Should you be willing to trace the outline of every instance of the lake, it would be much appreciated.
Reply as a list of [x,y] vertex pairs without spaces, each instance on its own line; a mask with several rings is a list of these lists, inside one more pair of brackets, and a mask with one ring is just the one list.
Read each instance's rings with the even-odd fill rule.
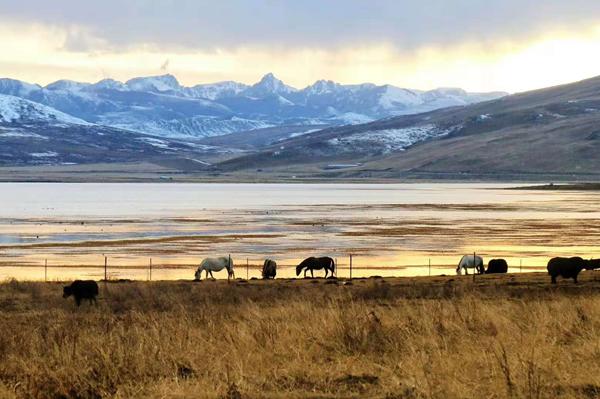
[[[151,261],[153,279],[190,279],[203,256],[231,255],[236,265],[236,277],[258,277],[263,260],[267,256],[279,261],[278,276],[291,277],[299,260],[312,255],[328,255],[337,259],[339,277],[349,275],[349,255],[353,255],[353,276],[392,276],[452,274],[461,255],[475,252],[485,258],[502,257],[508,260],[511,272],[543,270],[549,257],[559,255],[600,256],[600,193],[588,191],[558,192],[526,190],[505,190],[515,184],[456,184],[444,183],[378,184],[132,184],[0,183],[0,278],[63,280],[77,278],[103,278],[105,257],[109,278],[149,279]],[[226,272],[214,275],[226,278]]]

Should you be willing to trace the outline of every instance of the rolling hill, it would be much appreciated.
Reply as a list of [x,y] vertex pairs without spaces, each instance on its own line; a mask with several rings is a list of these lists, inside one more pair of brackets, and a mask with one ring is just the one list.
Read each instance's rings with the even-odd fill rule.
[[284,173],[300,176],[308,174],[318,177],[389,178],[417,176],[432,178],[516,178],[523,179],[554,176],[558,178],[593,179],[600,177],[600,76],[580,82],[512,95],[486,102],[459,107],[451,107],[420,114],[394,117],[366,124],[330,128],[278,142],[257,153],[226,161],[216,166],[225,173],[240,172],[256,169],[266,172]]

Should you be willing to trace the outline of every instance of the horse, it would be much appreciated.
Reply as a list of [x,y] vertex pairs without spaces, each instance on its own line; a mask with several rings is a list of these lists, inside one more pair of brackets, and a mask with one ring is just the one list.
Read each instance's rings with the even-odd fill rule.
[[474,269],[477,273],[481,274],[485,272],[484,271],[483,258],[479,256],[473,255],[464,255],[461,259],[456,269],[456,275],[462,275],[462,269],[464,269],[466,275],[468,275],[468,268]]
[[318,270],[325,269],[325,277],[326,279],[330,270],[333,277],[335,270],[335,263],[333,259],[329,257],[323,257],[317,258],[313,257],[309,257],[301,262],[296,268],[296,275],[299,276],[303,269],[304,271],[304,276],[306,279],[306,274],[309,269],[311,273],[311,277],[315,278],[314,277],[313,271]]
[[505,259],[493,259],[489,261],[487,269],[485,270],[485,274],[498,274],[507,273],[508,269],[508,265]]
[[277,263],[274,260],[270,259],[265,259],[262,271],[262,275],[263,279],[274,279],[276,276]]
[[235,278],[234,270],[233,269],[234,265],[233,260],[229,257],[220,257],[216,258],[205,258],[201,263],[195,273],[195,280],[201,280],[202,271],[206,271],[206,279],[210,273],[210,277],[214,279],[212,272],[214,271],[218,272],[224,269],[227,269],[228,275],[228,280],[231,278]]

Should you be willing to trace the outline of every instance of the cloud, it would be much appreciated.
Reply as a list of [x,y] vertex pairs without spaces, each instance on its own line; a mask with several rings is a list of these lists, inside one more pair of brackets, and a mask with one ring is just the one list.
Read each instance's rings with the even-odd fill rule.
[[43,24],[67,29],[74,32],[65,42],[65,48],[75,51],[94,51],[124,49],[141,46],[161,48],[212,51],[253,46],[273,48],[346,48],[385,43],[402,50],[411,50],[429,46],[444,47],[468,42],[485,43],[520,40],[543,34],[548,31],[575,31],[586,25],[600,21],[600,3],[596,0],[490,0],[328,0],[229,0],[225,1],[203,0],[104,0],[100,2],[89,2],[78,0],[0,0],[0,21]]

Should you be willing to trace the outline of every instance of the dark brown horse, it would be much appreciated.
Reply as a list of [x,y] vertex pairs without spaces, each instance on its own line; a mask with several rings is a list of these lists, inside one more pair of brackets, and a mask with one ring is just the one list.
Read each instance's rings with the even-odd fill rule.
[[311,277],[314,277],[313,271],[318,270],[325,269],[325,278],[327,278],[329,270],[331,272],[331,276],[333,276],[335,271],[335,263],[333,259],[329,257],[321,257],[319,258],[311,257],[302,261],[296,268],[296,275],[299,276],[303,269],[304,271],[304,276],[306,279],[306,274],[309,269],[311,273]]

